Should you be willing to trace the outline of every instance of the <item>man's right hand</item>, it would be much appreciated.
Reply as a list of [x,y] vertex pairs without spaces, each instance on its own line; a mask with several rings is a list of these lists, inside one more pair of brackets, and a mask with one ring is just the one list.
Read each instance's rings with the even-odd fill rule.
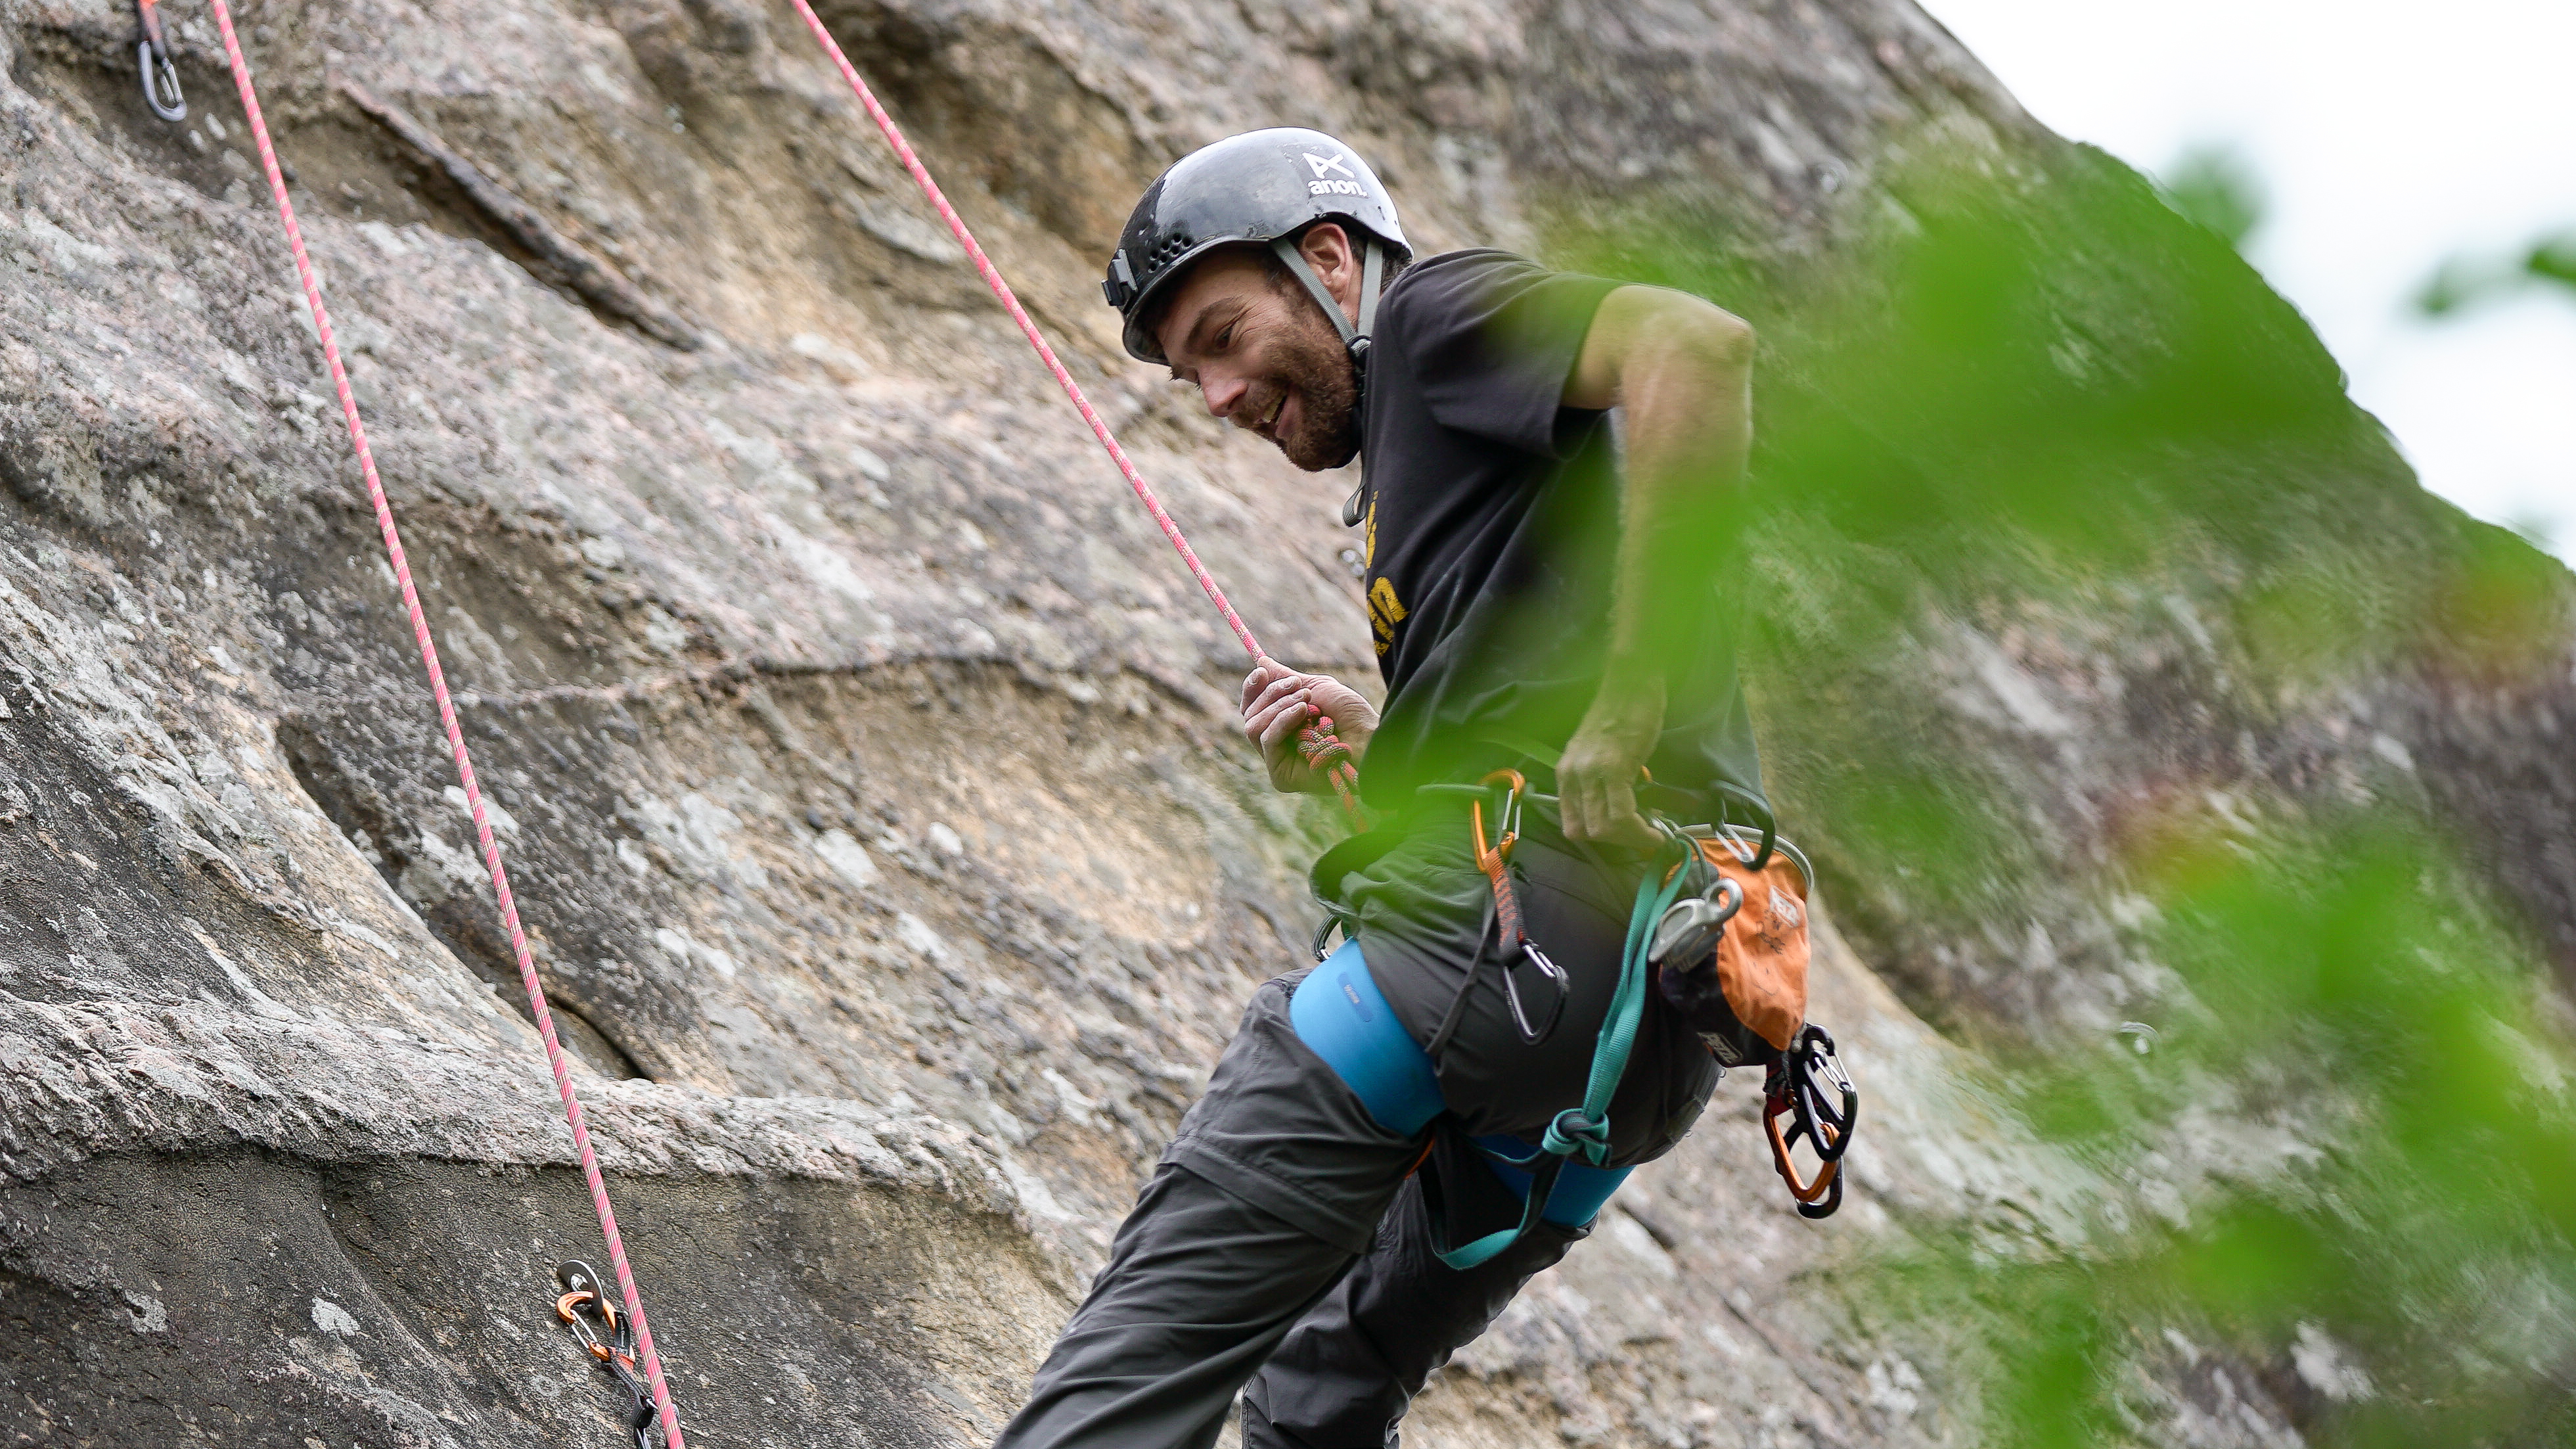
[[1245,679],[1241,700],[1244,732],[1260,748],[1275,789],[1291,793],[1320,793],[1330,788],[1325,775],[1306,761],[1299,748],[1303,728],[1321,719],[1331,719],[1333,735],[1348,749],[1356,766],[1378,724],[1378,711],[1356,691],[1329,676],[1297,672],[1264,657]]

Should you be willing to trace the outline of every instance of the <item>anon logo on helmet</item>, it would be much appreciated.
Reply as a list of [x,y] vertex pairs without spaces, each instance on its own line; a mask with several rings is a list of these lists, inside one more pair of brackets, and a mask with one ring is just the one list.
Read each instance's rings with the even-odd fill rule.
[[1347,163],[1347,153],[1336,153],[1328,158],[1301,151],[1302,158],[1313,171],[1313,177],[1308,183],[1310,195],[1339,195],[1366,196],[1366,192]]

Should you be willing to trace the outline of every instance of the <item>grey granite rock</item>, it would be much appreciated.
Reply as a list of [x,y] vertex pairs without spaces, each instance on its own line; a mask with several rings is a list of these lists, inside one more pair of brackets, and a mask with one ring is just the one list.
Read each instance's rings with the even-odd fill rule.
[[[1302,869],[1334,824],[1270,794],[1226,720],[1240,654],[784,8],[727,0],[319,5],[273,0],[240,16],[318,263],[687,1422],[706,1444],[965,1444],[997,1428],[1256,982],[1303,957]],[[600,1248],[309,324],[204,12],[171,13],[193,120],[164,127],[134,97],[127,7],[111,0],[0,0],[0,1352],[0,1428],[12,1444],[613,1444],[615,1396],[552,1321],[551,1265]],[[1301,477],[1118,353],[1092,281],[1129,199],[1170,156],[1253,124],[1321,124],[1372,150],[1422,243],[1542,246],[1566,201],[1676,185],[1775,262],[1825,247],[1893,144],[1933,134],[2034,175],[2066,157],[1941,29],[1901,0],[1745,4],[837,0],[822,7],[1254,625],[1284,659],[1365,675],[1370,657],[1334,511],[1347,483]],[[1935,1444],[1974,1432],[1940,1375],[1946,1345],[1851,1317],[1830,1291],[1838,1255],[1921,1222],[1990,1221],[2036,1237],[2078,1233],[2090,1178],[2019,1126],[1951,1025],[2101,1016],[2119,961],[2042,908],[1983,942],[1856,884],[1903,1001],[1827,929],[1817,992],[1871,1093],[1851,1208],[1821,1228],[1792,1217],[1756,1144],[1752,1087],[1731,1081],[1705,1128],[1425,1396],[1422,1436],[1434,1443]],[[2127,694],[2103,695],[2085,661],[1965,623],[1924,643],[1931,715],[2034,767],[2026,793],[2072,821],[2129,766],[2087,743],[2120,716],[2137,751],[2195,748],[2227,732],[2120,709],[2157,670],[2131,631]],[[2339,768],[2417,772],[2506,837],[2538,833],[2531,805],[2484,788],[2504,760],[2565,801],[2564,702],[2459,704],[2410,689],[2340,736]],[[337,88],[358,79],[524,203],[546,230],[512,232]],[[524,245],[539,233],[608,266],[646,302],[607,311]],[[2193,699],[2206,626],[2178,600],[2151,642]],[[2515,867],[2564,923],[2571,875],[2563,853]],[[2252,1408],[2199,1442],[2257,1442],[2283,1414],[2246,1378]],[[686,318],[695,351],[637,331],[634,316]]]

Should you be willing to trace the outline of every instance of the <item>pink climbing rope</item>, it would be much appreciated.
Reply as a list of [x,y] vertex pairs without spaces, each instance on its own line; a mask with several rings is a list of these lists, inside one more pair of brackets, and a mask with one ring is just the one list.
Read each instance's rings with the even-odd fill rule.
[[679,1420],[644,1313],[577,1094],[526,939],[461,728],[387,498],[380,481],[363,424],[243,53],[225,0],[211,0],[236,86],[283,224],[374,512],[418,645],[521,976],[548,1059],[625,1306],[635,1327],[637,1344],[669,1449],[686,1449]]
[[[1259,663],[1266,654],[1125,451],[1051,347],[893,121],[807,0],[793,0],[795,8],[884,136],[897,157],[972,260],[978,272],[1067,395],[1248,654]],[[1330,718],[1323,718],[1301,731],[1301,753],[1333,786],[1348,816],[1362,826],[1366,820],[1355,792],[1357,776],[1348,747],[1332,736]]]

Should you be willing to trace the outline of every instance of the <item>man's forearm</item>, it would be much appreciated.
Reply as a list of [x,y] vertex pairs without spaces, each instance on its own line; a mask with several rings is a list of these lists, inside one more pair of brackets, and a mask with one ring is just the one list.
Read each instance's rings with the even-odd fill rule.
[[1742,324],[1712,309],[1709,314],[1657,319],[1641,328],[1620,371],[1625,453],[1604,694],[1659,698],[1673,629],[1658,612],[1706,598],[1708,575],[1733,553],[1740,491],[1750,446],[1752,336]]
[[1633,797],[1637,768],[1650,756],[1667,710],[1667,667],[1685,633],[1707,627],[1712,572],[1732,550],[1738,492],[1749,451],[1752,332],[1740,320],[1698,299],[1649,288],[1622,288],[1605,299],[1563,397],[1568,406],[1623,409],[1625,453],[1612,586],[1610,639],[1602,684],[1566,749],[1557,774],[1565,828],[1570,838],[1645,848],[1653,839]]

